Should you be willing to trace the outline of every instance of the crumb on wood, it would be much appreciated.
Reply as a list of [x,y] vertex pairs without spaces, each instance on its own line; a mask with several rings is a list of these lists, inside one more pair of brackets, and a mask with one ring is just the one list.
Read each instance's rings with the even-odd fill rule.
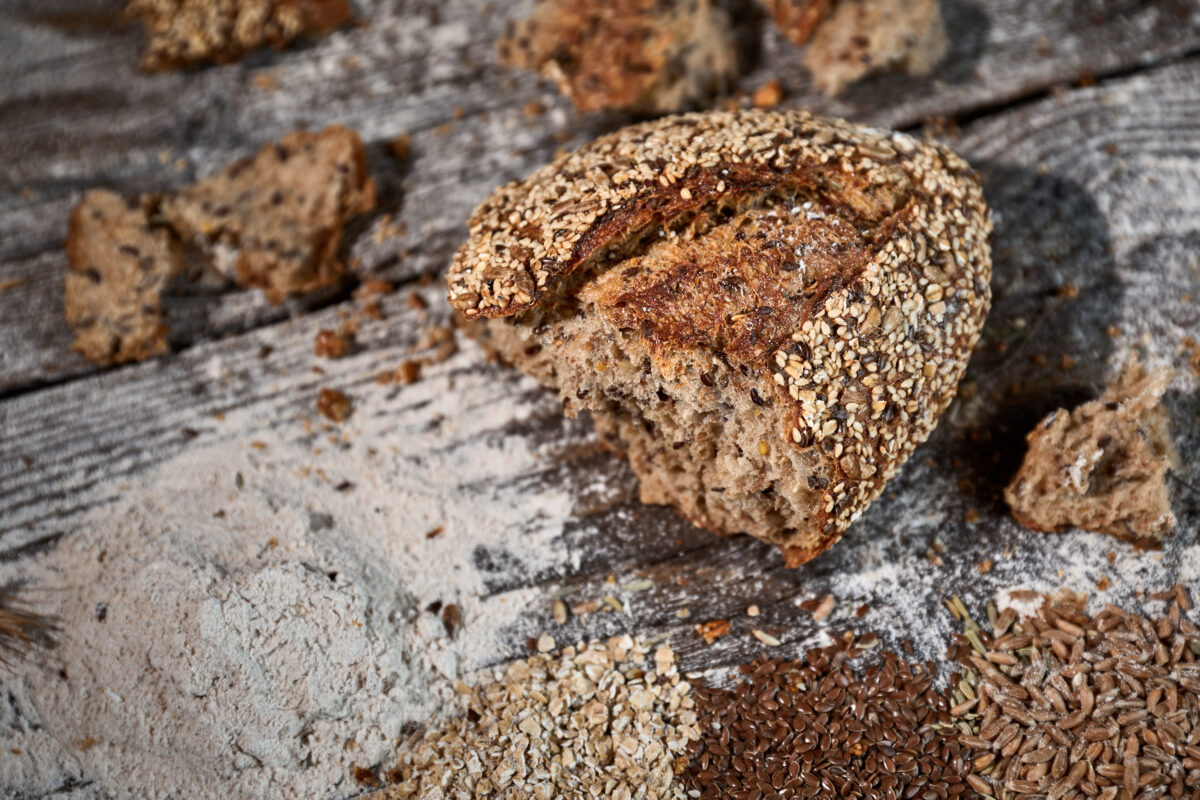
[[695,627],[696,633],[702,637],[707,644],[712,644],[718,639],[730,633],[731,627],[729,622],[725,619],[717,619],[698,624]]
[[422,364],[419,360],[407,359],[396,368],[394,375],[394,381],[402,385],[409,385],[419,380],[421,371]]
[[782,83],[777,77],[772,77],[755,90],[751,99],[754,106],[758,108],[768,109],[776,107],[782,101],[784,94]]
[[353,345],[353,335],[342,331],[336,331],[328,329],[320,329],[314,340],[314,354],[318,357],[333,359],[345,357],[350,351]]
[[367,279],[352,293],[355,299],[364,299],[379,295],[389,295],[395,291],[395,285],[389,281],[378,279]]
[[348,397],[340,390],[327,388],[321,388],[317,403],[317,411],[323,416],[336,423],[341,423],[349,417],[351,410],[351,403]]
[[374,770],[370,768],[356,765],[353,769],[353,776],[356,782],[361,786],[367,786],[374,787],[379,785],[378,779]]

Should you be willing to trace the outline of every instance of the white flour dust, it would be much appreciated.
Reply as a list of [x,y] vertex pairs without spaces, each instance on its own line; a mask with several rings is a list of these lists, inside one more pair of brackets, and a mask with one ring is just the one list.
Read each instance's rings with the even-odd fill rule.
[[[63,621],[58,645],[41,668],[22,668],[11,707],[29,719],[9,721],[26,735],[0,743],[20,756],[0,758],[0,784],[40,795],[73,778],[92,782],[73,797],[338,797],[357,791],[350,770],[390,758],[405,724],[426,719],[446,705],[453,680],[501,657],[501,636],[529,603],[523,591],[484,597],[483,573],[473,564],[475,548],[495,546],[514,570],[549,569],[565,559],[555,539],[572,506],[561,490],[510,496],[494,478],[518,473],[537,457],[525,440],[497,430],[523,411],[500,402],[429,429],[430,411],[393,411],[380,391],[363,391],[338,443],[323,433],[297,443],[298,422],[264,434],[253,419],[227,418],[219,427],[232,437],[216,447],[195,446],[122,488],[120,500],[97,510],[35,568],[37,585],[48,586],[44,610]],[[435,375],[405,390],[409,407],[449,389]]]

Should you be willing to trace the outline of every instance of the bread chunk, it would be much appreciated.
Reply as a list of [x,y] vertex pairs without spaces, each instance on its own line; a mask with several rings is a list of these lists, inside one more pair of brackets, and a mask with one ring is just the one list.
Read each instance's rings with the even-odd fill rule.
[[1089,402],[1069,412],[1060,408],[1046,417],[1027,435],[1028,451],[1016,476],[1004,492],[1016,520],[1026,527],[1042,532],[1061,532],[1073,527],[1112,535],[1143,546],[1156,546],[1177,523],[1171,510],[1165,475],[1176,458],[1169,431],[1169,415],[1160,402],[1171,378],[1167,368],[1148,373],[1134,360],[1098,400]]
[[71,348],[98,365],[144,360],[166,350],[166,329],[160,298],[172,278],[184,267],[179,245],[168,231],[151,225],[150,216],[158,200],[150,196],[129,202],[109,190],[96,190],[87,193],[71,212],[66,248],[70,268],[65,279],[65,319],[77,336]]
[[966,164],[945,147],[797,112],[743,111],[681,115],[627,127],[496,191],[471,217],[471,238],[459,249],[448,275],[450,303],[475,324],[475,335],[501,357],[560,393],[568,414],[588,411],[605,442],[631,460],[644,502],[673,504],[697,524],[724,533],[747,532],[779,546],[792,566],[811,559],[835,543],[931,430],[954,393],[990,304],[990,222],[977,180]]
[[618,109],[650,114],[680,111],[723,89],[732,81],[736,68],[736,56],[729,15],[710,0],[613,0],[601,3],[584,0],[541,0],[530,19],[519,22],[513,32],[499,43],[500,62],[537,71],[550,80],[583,111]]
[[937,0],[838,0],[830,16],[816,28],[805,56],[805,64],[813,74],[818,87],[829,96],[838,96],[847,85],[871,73],[897,68],[911,75],[927,75],[946,53],[948,42],[944,23]]
[[765,0],[766,5],[776,24],[784,35],[795,44],[802,45],[808,41],[817,27],[830,13],[834,4],[833,0]]
[[247,54],[266,45],[282,50],[300,36],[331,31],[348,21],[351,12],[347,0],[130,0],[125,12],[128,17],[141,17],[149,39],[141,64],[144,69],[154,71],[190,66],[205,62],[229,63],[238,60]]
[[337,257],[345,222],[374,208],[374,185],[368,174],[363,145],[356,133],[342,126],[332,126],[320,132],[295,132],[261,149],[256,156],[236,162],[222,172],[164,200],[162,215],[185,240],[196,241],[222,271],[230,272],[240,285],[261,288],[273,303],[292,293],[302,293],[337,283],[345,269]]

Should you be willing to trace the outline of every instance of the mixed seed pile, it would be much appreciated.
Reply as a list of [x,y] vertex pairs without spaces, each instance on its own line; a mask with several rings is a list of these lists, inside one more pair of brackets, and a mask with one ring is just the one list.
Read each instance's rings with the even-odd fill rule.
[[989,608],[990,633],[972,622],[960,602],[952,602],[952,610],[967,623],[967,632],[952,645],[948,655],[967,666],[955,697],[962,743],[982,754],[974,758],[970,785],[984,797],[1003,800],[1095,798],[1099,800],[1146,800],[1163,797],[1200,799],[1200,635],[1185,615],[1192,603],[1182,586],[1150,597],[1170,602],[1164,615],[1153,620],[1108,604],[1093,618],[1083,612],[1080,602],[1045,602],[1036,616],[1019,622],[1012,608],[998,614]]
[[740,668],[746,679],[731,690],[697,688],[696,707],[703,721],[701,738],[689,746],[690,763],[683,777],[689,797],[705,800],[780,800],[784,798],[941,798],[971,796],[966,780],[971,761],[954,731],[947,698],[933,688],[934,664],[910,665],[892,652],[884,652],[877,663],[858,671],[850,663],[855,656],[879,644],[873,633],[856,639],[848,635],[831,647],[809,651],[804,662],[760,660]]
[[467,714],[439,730],[428,731],[406,749],[386,778],[398,782],[378,797],[422,800],[472,798],[563,800],[602,798],[651,800],[685,797],[674,774],[686,764],[686,746],[700,735],[689,684],[680,680],[669,646],[659,646],[649,660],[647,648],[625,635],[606,642],[564,648],[560,653],[540,655],[509,665],[496,681],[473,689],[459,684],[467,702]]

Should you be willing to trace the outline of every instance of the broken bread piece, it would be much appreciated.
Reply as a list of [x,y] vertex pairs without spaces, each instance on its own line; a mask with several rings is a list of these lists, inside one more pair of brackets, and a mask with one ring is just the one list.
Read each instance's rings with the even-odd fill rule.
[[149,39],[141,64],[143,69],[154,71],[190,66],[205,62],[231,63],[264,46],[282,49],[303,35],[326,33],[338,28],[350,18],[351,10],[347,0],[130,0],[125,10],[126,17],[141,17]]
[[1170,371],[1164,368],[1148,373],[1135,359],[1101,397],[1069,412],[1060,408],[1046,417],[1027,435],[1028,451],[1018,472],[1004,493],[1015,518],[1024,526],[1037,531],[1059,532],[1074,528],[1109,534],[1142,546],[1157,546],[1176,524],[1164,478],[1175,457],[1169,430],[1169,415],[1160,402],[1170,380]]
[[763,0],[776,25],[784,35],[796,45],[802,45],[808,41],[817,27],[830,14],[835,0]]
[[486,347],[559,393],[568,414],[589,411],[604,441],[630,459],[644,502],[673,504],[698,525],[724,533],[746,532],[781,547],[790,566],[810,560],[835,543],[930,432],[953,396],[990,304],[990,221],[977,178],[964,161],[944,146],[795,111],[743,110],[674,116],[627,127],[560,158],[521,181],[502,186],[472,214],[469,240],[458,250],[448,274],[449,299]]
[[828,18],[818,25],[812,35],[804,60],[818,87],[829,96],[837,96],[851,83],[875,72],[898,69],[915,76],[927,75],[946,53],[948,42],[945,26],[937,0],[838,0]]
[[374,208],[374,185],[367,170],[363,144],[355,132],[338,124],[318,132],[295,132],[262,148],[256,156],[236,162],[220,173],[171,196],[162,202],[162,216],[185,240],[197,243],[222,272],[230,273],[240,285],[262,288],[270,302],[280,302],[287,294],[307,292],[337,283],[345,269],[337,255],[344,225],[353,218]]
[[173,277],[184,268],[180,246],[168,230],[152,226],[151,217],[158,200],[150,195],[129,202],[111,190],[92,190],[71,211],[66,248],[69,265],[65,280],[65,319],[76,335],[72,348],[93,362],[102,365],[144,360],[166,350],[166,328],[160,298]]
[[618,109],[649,114],[679,111],[724,89],[733,80],[737,62],[730,15],[711,0],[677,0],[666,4],[658,0],[614,0],[600,4],[589,0],[541,0],[531,17],[516,24],[515,30],[499,42],[500,62],[537,71],[550,80],[583,111]]

